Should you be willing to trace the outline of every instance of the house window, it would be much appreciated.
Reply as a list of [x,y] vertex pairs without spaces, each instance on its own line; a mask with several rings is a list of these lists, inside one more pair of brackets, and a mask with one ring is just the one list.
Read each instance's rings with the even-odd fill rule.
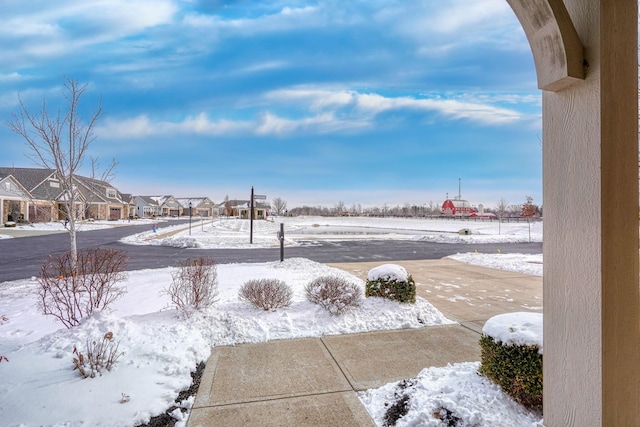
[[107,197],[112,198],[116,198],[116,190],[114,189],[107,189]]
[[50,178],[49,183],[52,188],[59,188],[60,186],[59,181],[56,179],[51,179]]
[[11,189],[11,185],[9,181],[6,181],[5,184],[5,189],[6,191],[10,191]]

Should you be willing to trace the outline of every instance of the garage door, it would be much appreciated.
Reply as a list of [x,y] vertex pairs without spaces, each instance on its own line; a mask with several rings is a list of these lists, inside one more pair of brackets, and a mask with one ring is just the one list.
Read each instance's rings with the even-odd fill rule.
[[110,212],[109,219],[112,220],[117,220],[121,219],[121,208],[110,208]]

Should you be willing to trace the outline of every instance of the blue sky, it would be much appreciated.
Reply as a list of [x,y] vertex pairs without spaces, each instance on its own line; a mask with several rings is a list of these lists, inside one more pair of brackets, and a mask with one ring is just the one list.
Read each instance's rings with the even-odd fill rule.
[[[34,112],[45,98],[50,109],[61,106],[64,76],[90,84],[82,102],[88,114],[102,98],[103,112],[90,153],[106,165],[114,157],[119,164],[114,184],[123,192],[149,195],[170,194],[180,197],[207,196],[220,203],[224,197],[247,198],[253,185],[257,193],[286,200],[290,208],[303,205],[400,205],[439,202],[458,193],[458,178],[462,180],[462,196],[473,204],[495,206],[502,197],[513,204],[524,202],[527,195],[542,204],[541,94],[537,88],[533,60],[523,31],[505,0],[345,1],[313,1],[85,0],[11,0],[0,2],[0,116],[4,125],[18,108],[18,96]],[[24,142],[5,125],[0,126],[1,165],[31,167]]]

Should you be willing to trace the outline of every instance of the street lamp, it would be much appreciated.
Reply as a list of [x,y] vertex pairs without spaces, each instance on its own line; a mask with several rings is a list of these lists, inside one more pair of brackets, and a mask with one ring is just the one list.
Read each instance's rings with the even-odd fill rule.
[[191,231],[192,213],[192,202],[189,202],[189,235],[191,235]]

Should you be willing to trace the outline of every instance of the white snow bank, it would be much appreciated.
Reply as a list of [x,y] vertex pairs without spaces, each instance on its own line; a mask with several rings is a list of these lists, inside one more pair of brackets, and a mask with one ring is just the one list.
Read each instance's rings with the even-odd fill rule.
[[395,383],[390,383],[378,389],[372,389],[359,393],[359,398],[378,426],[386,425],[384,421],[385,413],[391,406],[405,395],[409,397],[407,404],[408,412],[396,422],[396,426],[412,426],[439,427],[445,425],[506,427],[519,426],[542,427],[542,419],[541,415],[530,412],[501,391],[500,387],[477,373],[480,362],[466,362],[439,368],[433,367],[422,370],[415,379],[405,380]]
[[408,281],[409,275],[404,267],[394,264],[386,264],[379,266],[372,269],[368,272],[368,280],[372,281],[381,280],[379,279],[385,280]]
[[470,252],[468,253],[459,253],[448,257],[466,263],[491,268],[528,274],[543,277],[543,254],[520,254],[516,253],[508,254],[499,253],[493,254],[489,254]]
[[506,345],[538,346],[540,355],[543,353],[543,314],[539,313],[523,312],[516,312],[498,315],[491,318],[486,322],[483,328],[483,333],[491,337],[496,341],[499,341]]

